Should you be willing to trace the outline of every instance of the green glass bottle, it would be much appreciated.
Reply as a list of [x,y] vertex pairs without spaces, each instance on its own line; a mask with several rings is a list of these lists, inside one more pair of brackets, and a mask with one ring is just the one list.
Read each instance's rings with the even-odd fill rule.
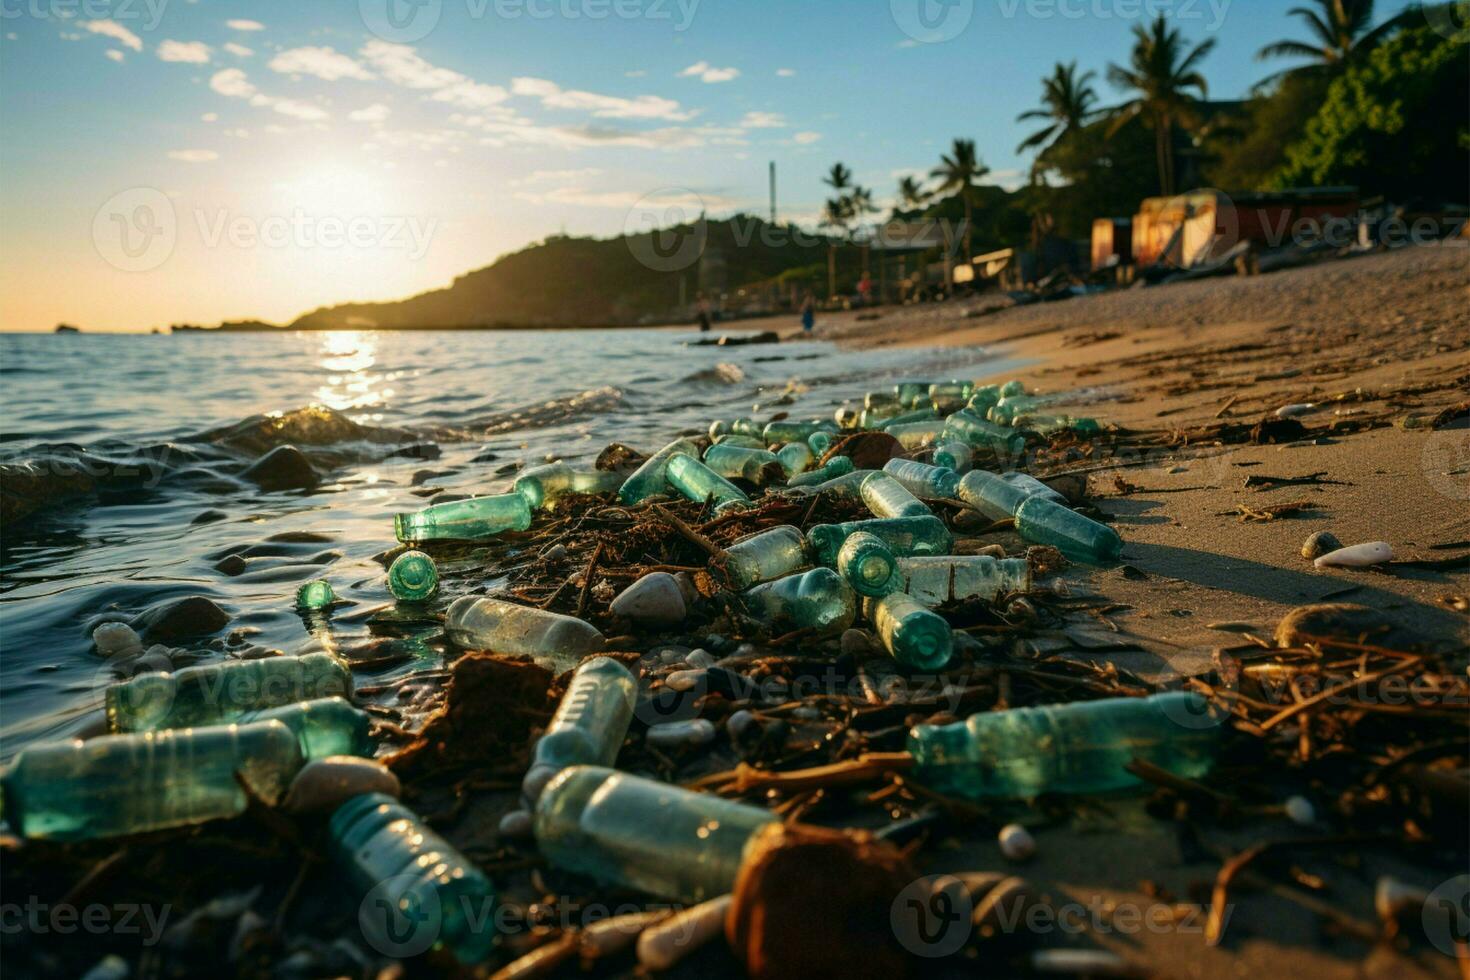
[[967,411],[978,418],[987,418],[990,410],[1001,399],[1000,387],[996,385],[987,385],[976,388],[967,402]]
[[954,471],[938,466],[933,466],[916,461],[896,458],[885,464],[883,472],[889,476],[913,495],[922,499],[937,500],[954,499],[957,492],[960,477]]
[[932,514],[929,508],[898,481],[885,471],[873,475],[863,482],[860,492],[865,503],[876,518],[918,517]]
[[915,670],[928,671],[942,670],[948,665],[953,653],[952,631],[947,621],[906,593],[892,592],[883,596],[866,600],[864,610],[885,648],[900,663]]
[[933,466],[950,469],[960,476],[968,473],[972,468],[974,455],[972,449],[960,440],[942,440],[935,445],[932,456]]
[[715,474],[728,479],[741,479],[758,485],[766,482],[767,467],[780,465],[777,455],[763,448],[757,449],[718,444],[710,447],[705,453],[704,462]]
[[893,391],[895,396],[902,407],[909,407],[918,404],[923,404],[927,402],[929,389],[933,382],[908,381],[895,384]]
[[813,526],[807,533],[808,543],[817,562],[829,566],[834,565],[839,551],[849,536],[859,531],[867,531],[882,539],[896,557],[920,555],[947,555],[953,550],[953,535],[938,517],[928,516],[864,520],[838,524]]
[[788,487],[795,487],[805,494],[826,493],[861,501],[861,484],[874,473],[881,471],[871,470],[854,470],[839,476],[814,484],[795,484],[788,482]]
[[857,614],[856,599],[851,588],[843,578],[830,568],[817,568],[805,573],[795,574],[750,588],[743,595],[746,606],[751,614],[781,632],[811,628],[817,636],[835,635],[848,628]]
[[970,414],[968,410],[963,410],[948,417],[945,431],[942,438],[962,441],[974,448],[984,449],[1004,457],[1016,457],[1023,451],[1025,446],[1024,436],[1014,429],[984,420]]
[[756,438],[761,438],[764,426],[752,419],[743,417],[734,420],[731,424],[730,431],[734,434]]
[[458,648],[529,657],[559,673],[574,668],[586,657],[602,650],[606,639],[596,628],[580,619],[489,597],[465,596],[454,601],[446,611],[445,634]]
[[296,598],[296,608],[303,610],[319,610],[329,608],[336,600],[334,591],[330,583],[325,580],[311,580],[298,588]]
[[1065,506],[1040,496],[1032,496],[1023,501],[1014,514],[1016,530],[1025,539],[1033,543],[1054,546],[1070,559],[1091,564],[1110,564],[1121,558],[1122,540],[1114,529],[1077,513]]
[[439,591],[439,578],[436,566],[432,558],[422,552],[410,550],[399,555],[390,566],[387,577],[390,592],[401,601],[414,602],[429,600]]
[[534,831],[540,853],[555,867],[614,885],[681,902],[698,903],[731,891],[749,843],[757,831],[779,818],[761,808],[600,767],[575,766],[560,773],[543,791],[535,810]]
[[734,502],[748,502],[750,498],[745,493],[692,456],[676,452],[669,460],[666,472],[667,483],[691,500],[702,503],[712,499],[718,506]]
[[823,431],[811,433],[807,441],[816,459],[824,456],[838,437],[831,432]]
[[839,455],[830,457],[821,467],[797,475],[789,479],[787,485],[793,487],[816,486],[846,475],[853,472],[853,463],[849,457]]
[[870,391],[865,394],[863,406],[865,410],[884,410],[897,411],[903,407],[897,393],[893,391]]
[[272,804],[281,798],[303,761],[297,737],[279,720],[245,725],[226,725],[110,736],[50,743],[22,751],[0,777],[4,817],[23,838],[77,840],[136,834],[234,816],[245,811],[248,796],[236,780],[236,772],[256,795]]
[[931,406],[907,411],[893,417],[884,422],[881,427],[885,431],[892,432],[895,427],[938,420],[938,414]]
[[735,434],[721,435],[712,441],[714,445],[763,450],[767,448],[765,442],[760,437]]
[[958,380],[935,383],[930,386],[928,393],[931,399],[940,398],[954,398],[965,400],[972,396],[975,386],[973,382]]
[[927,606],[974,599],[993,600],[1001,594],[1031,591],[1031,576],[1027,559],[998,559],[988,556],[932,556],[901,558],[897,563],[903,591]]
[[417,512],[395,515],[395,535],[403,543],[448,540],[477,540],[494,536],[509,530],[521,531],[530,528],[533,515],[525,497],[518,493],[487,496],[435,505]]
[[815,462],[815,457],[809,445],[802,441],[793,441],[786,445],[776,453],[779,461],[788,479],[807,470]]
[[1041,496],[1064,505],[1068,504],[1067,497],[1043,482],[1028,474],[1016,471],[1001,473],[1001,479],[1022,491],[1028,496]]
[[[697,456],[699,451],[697,445],[689,439],[680,438],[672,442],[647,459],[620,487],[618,495],[622,503],[628,506],[634,506],[653,496],[667,494],[666,470],[669,459],[679,453]],[[733,431],[739,432],[739,419],[731,425]]]
[[109,730],[115,733],[152,731],[235,721],[249,712],[326,697],[350,697],[353,689],[351,673],[343,662],[325,652],[296,656],[286,656],[198,665],[171,672],[146,673],[109,687],[105,694],[105,708]]
[[303,757],[308,761],[336,756],[350,755],[371,758],[375,750],[375,742],[371,735],[371,719],[366,713],[353,707],[342,697],[329,697],[245,713],[239,720],[240,724],[274,720],[285,724],[297,737]]
[[813,432],[831,430],[831,423],[817,421],[803,422],[782,420],[769,423],[762,432],[762,437],[768,445],[805,441]]
[[936,419],[888,426],[883,430],[893,436],[906,451],[913,452],[924,448],[935,442],[943,434],[946,422]]
[[1012,416],[1011,423],[1018,428],[1034,432],[1044,436],[1050,436],[1065,431],[1071,431],[1083,436],[1095,435],[1101,431],[1101,427],[1093,418],[1078,418],[1066,415],[1054,415],[1028,412]]
[[547,784],[559,771],[574,765],[612,766],[630,727],[637,694],[637,682],[627,668],[617,661],[606,657],[595,657],[583,662],[577,669],[548,727],[536,744],[531,767],[522,783],[523,795],[533,805]]
[[897,573],[897,561],[891,551],[883,541],[875,535],[861,531],[849,536],[838,553],[836,565],[839,573],[858,594],[865,596],[880,596],[896,589],[900,583]]
[[377,792],[352,797],[334,811],[328,826],[330,855],[362,894],[360,902],[368,913],[358,917],[372,944],[379,951],[401,950],[403,955],[414,955],[432,948],[445,950],[467,967],[488,960],[495,946],[495,892],[488,877],[397,800]]
[[1184,778],[1202,778],[1213,766],[1221,724],[1204,698],[1192,692],[1174,692],[1143,698],[1118,698],[975,714],[965,721],[943,726],[916,725],[908,737],[908,747],[916,762],[915,777],[923,784],[948,795],[979,800],[990,798],[1029,798],[1044,793],[1099,793],[1141,786],[1141,781],[1125,768],[1137,757]]
[[962,477],[956,491],[958,499],[971,508],[993,520],[998,521],[1013,517],[1017,508],[1031,495],[1027,490],[1005,480],[997,474],[982,470],[974,470]]
[[558,497],[569,493],[592,494],[610,493],[619,489],[627,475],[611,471],[589,470],[577,470],[565,463],[559,462],[527,469],[518,476],[513,485],[513,492],[521,494],[533,510],[545,509]]
[[1014,379],[1001,385],[998,390],[999,398],[1016,397],[1026,395],[1026,389],[1024,383]]
[[726,567],[732,582],[737,589],[744,589],[762,582],[771,581],[788,575],[811,564],[804,537],[798,528],[788,525],[777,527],[742,538],[726,548]]

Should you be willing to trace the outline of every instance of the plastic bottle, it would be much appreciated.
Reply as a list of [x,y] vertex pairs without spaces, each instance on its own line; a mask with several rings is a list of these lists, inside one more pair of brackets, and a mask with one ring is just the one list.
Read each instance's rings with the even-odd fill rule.
[[935,420],[923,421],[888,426],[883,430],[895,438],[906,451],[913,452],[931,445],[944,431],[945,421],[936,419]]
[[932,456],[933,465],[940,468],[947,468],[959,475],[964,475],[972,469],[974,455],[972,449],[961,440],[942,440],[935,445]]
[[865,503],[876,518],[918,517],[931,514],[930,509],[899,482],[885,471],[873,475],[863,482],[860,492]]
[[944,726],[915,726],[907,744],[917,763],[916,778],[925,785],[946,794],[974,799],[1032,797],[1042,793],[1094,793],[1134,787],[1141,782],[1124,768],[1136,757],[1188,779],[1203,776],[1212,767],[1219,729],[1205,700],[1193,692],[1173,692],[1145,698],[1123,698],[974,714],[966,721]]
[[1107,564],[1117,561],[1121,555],[1123,541],[1114,529],[1075,512],[1067,507],[1040,496],[1034,496],[1025,500],[1015,512],[1016,531],[1027,541],[1054,546],[1070,559],[1093,564]]
[[931,407],[925,407],[904,412],[889,419],[882,424],[881,428],[891,433],[895,427],[938,420],[938,413]]
[[915,670],[928,671],[940,670],[949,664],[953,650],[952,631],[947,621],[906,593],[893,592],[883,596],[865,600],[865,613],[886,649],[898,662]]
[[836,565],[839,573],[858,594],[865,596],[880,596],[895,590],[901,582],[897,575],[897,560],[884,542],[873,534],[861,531],[849,536],[838,553]]
[[390,591],[398,600],[410,602],[429,600],[439,591],[439,578],[436,565],[431,557],[419,551],[407,551],[397,557],[390,566],[387,576]]
[[768,445],[803,441],[816,431],[830,430],[831,423],[814,421],[810,422],[800,422],[788,420],[770,422],[760,434]]
[[1067,498],[1062,494],[1048,485],[1028,474],[1016,471],[1012,471],[1001,474],[1001,479],[1023,491],[1029,496],[1041,496],[1064,505],[1068,503]]
[[749,502],[745,493],[692,456],[677,452],[669,460],[666,473],[668,483],[689,499],[701,503],[713,498],[716,504],[726,504],[732,502]]
[[534,830],[540,853],[556,867],[615,885],[682,902],[699,902],[730,892],[752,836],[778,817],[761,808],[600,767],[578,766],[562,771],[542,793],[535,812]]
[[931,384],[928,393],[931,399],[936,398],[951,398],[968,399],[973,393],[975,386],[973,382],[958,380],[948,381]]
[[788,479],[808,469],[815,462],[815,456],[808,443],[801,441],[792,441],[779,450],[776,455]]
[[[433,930],[432,948],[446,950],[463,964],[470,967],[487,959],[494,949],[495,893],[491,883],[480,870],[394,798],[378,792],[353,797],[335,810],[329,823],[330,853],[365,897],[361,900],[385,902],[382,909],[359,917],[365,928],[383,928],[384,935],[366,937],[381,950],[419,943],[418,930]],[[430,940],[424,935],[425,950]]]
[[933,382],[915,381],[897,383],[892,390],[900,405],[907,407],[916,403],[921,404],[928,399],[928,391]]
[[1000,398],[1023,396],[1027,393],[1024,383],[1014,379],[1001,385],[998,390],[998,394]]
[[452,642],[462,648],[528,656],[560,672],[576,667],[586,656],[602,651],[605,639],[597,629],[582,620],[487,597],[464,596],[449,605],[445,620],[445,633]]
[[982,470],[973,470],[960,480],[956,492],[959,500],[990,519],[998,521],[1013,517],[1017,508],[1030,496],[1027,490],[1005,480],[997,474]]
[[990,409],[1001,399],[1000,387],[996,385],[987,385],[976,388],[968,400],[967,409],[970,413],[979,418],[987,418]]
[[830,568],[817,568],[805,573],[796,574],[755,586],[744,593],[745,604],[751,613],[782,632],[799,629],[812,629],[818,637],[840,633],[850,626],[856,614],[856,599],[851,588],[843,578]]
[[[801,484],[788,482],[788,488],[796,487],[810,493],[829,493],[857,500],[861,499],[860,489],[862,482],[878,470],[852,470],[851,471],[816,484]],[[795,479],[800,480],[804,475]],[[832,457],[835,459],[844,457]]]
[[737,434],[728,434],[717,437],[712,441],[714,445],[720,445],[743,448],[765,450],[767,447],[764,440],[756,436],[749,436]]
[[742,417],[734,420],[730,426],[730,431],[734,434],[750,437],[761,438],[764,426],[751,419]]
[[632,674],[619,662],[606,657],[593,657],[579,666],[548,727],[536,744],[531,766],[521,786],[526,800],[533,805],[547,784],[561,770],[574,765],[612,766],[630,726],[637,694],[637,684]]
[[596,470],[587,471],[577,470],[562,461],[527,469],[518,476],[513,485],[514,492],[521,494],[533,510],[543,509],[557,497],[569,493],[598,494],[614,492],[624,483],[625,475],[616,472]]
[[256,795],[269,802],[278,801],[303,763],[297,737],[279,720],[245,725],[226,725],[48,743],[23,750],[0,777],[6,821],[23,837],[62,840],[78,840],[140,833],[238,815],[246,809],[247,796],[235,779],[237,770]]
[[[619,488],[618,495],[622,503],[629,506],[637,505],[650,497],[667,493],[666,467],[670,458],[679,453],[698,456],[698,448],[691,440],[681,438],[672,442],[647,459]],[[740,419],[732,424],[732,431],[739,432]]]
[[1029,563],[1024,559],[998,559],[988,556],[904,557],[896,562],[903,591],[925,605],[934,606],[949,602],[976,599],[993,600],[1001,594],[1030,591],[1031,585]]
[[764,472],[766,467],[780,464],[777,455],[763,448],[755,449],[722,444],[709,447],[705,454],[703,463],[719,476],[729,479],[741,479],[757,484],[765,483]]
[[913,495],[922,499],[954,499],[960,478],[953,470],[906,459],[891,459],[885,465],[883,471]]
[[974,448],[983,448],[1002,456],[1018,456],[1024,449],[1024,437],[1017,430],[975,417],[966,409],[949,416],[943,438],[954,438],[964,442]]
[[284,723],[296,736],[304,759],[311,760],[344,755],[371,757],[375,750],[375,743],[371,735],[371,718],[341,697],[329,697],[246,713],[239,720],[239,725],[272,720]]
[[929,516],[865,520],[813,527],[807,532],[808,543],[818,563],[830,566],[835,564],[838,552],[850,535],[859,531],[868,531],[882,539],[896,557],[920,555],[947,555],[953,549],[953,535],[938,517]]
[[395,516],[395,535],[401,543],[446,540],[476,540],[494,536],[508,530],[527,530],[532,522],[532,513],[525,497],[517,493],[481,497],[435,505],[414,513],[403,513]]
[[853,464],[850,458],[846,456],[838,455],[829,458],[825,464],[820,467],[790,478],[787,485],[793,487],[816,486],[846,475],[853,472]]
[[759,583],[781,578],[811,564],[804,537],[798,528],[788,525],[772,528],[740,539],[726,548],[726,567],[732,582],[737,589],[744,589]]
[[343,662],[325,652],[298,656],[285,656],[197,665],[172,672],[146,673],[109,687],[105,694],[105,708],[109,731],[116,733],[151,731],[232,722],[250,712],[327,697],[350,697],[353,689],[351,673]]

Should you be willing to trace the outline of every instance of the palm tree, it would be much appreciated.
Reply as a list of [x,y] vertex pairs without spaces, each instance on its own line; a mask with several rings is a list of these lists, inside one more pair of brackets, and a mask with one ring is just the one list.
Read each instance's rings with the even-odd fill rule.
[[[871,190],[855,184],[847,197],[847,201],[850,217],[860,224],[867,215],[878,213],[879,210],[874,203]],[[869,268],[870,244],[865,235],[861,246],[862,270],[866,275]]]
[[840,196],[852,186],[852,171],[843,164],[839,162],[834,164],[823,180],[826,185],[836,191]]
[[[852,216],[850,199],[844,194],[826,201],[821,221],[822,226],[836,229],[844,234]],[[828,267],[829,289],[829,298],[836,296],[836,257],[839,239],[829,239]],[[834,177],[838,172],[840,164],[832,170]]]
[[900,181],[898,187],[898,204],[905,210],[916,210],[928,202],[929,194],[913,176],[905,176]]
[[1148,120],[1154,130],[1161,192],[1167,196],[1175,192],[1175,178],[1173,132],[1176,125],[1187,129],[1197,127],[1199,122],[1190,90],[1197,90],[1201,98],[1207,95],[1207,83],[1196,67],[1215,46],[1214,39],[1204,41],[1186,53],[1186,44],[1179,30],[1169,28],[1166,18],[1161,14],[1150,27],[1134,27],[1135,43],[1128,66],[1110,65],[1107,75],[1113,84],[1137,93],[1136,98],[1118,107],[1108,135],[1114,134],[1127,122],[1140,116]]
[[978,180],[991,172],[978,157],[974,140],[955,139],[950,154],[941,156],[941,164],[931,172],[931,177],[940,182],[934,193],[938,195],[956,193],[961,197],[965,211],[965,244],[967,260],[972,258],[972,237],[974,190]]
[[1375,28],[1371,26],[1374,18],[1375,0],[1310,0],[1317,9],[1309,7],[1293,7],[1288,13],[1305,21],[1313,37],[1307,42],[1286,40],[1267,45],[1258,52],[1257,60],[1281,58],[1306,58],[1309,62],[1275,74],[1262,81],[1263,85],[1289,73],[1332,71],[1357,54],[1370,50],[1403,21],[1407,12],[1391,18]]
[[1041,154],[1068,133],[1086,125],[1094,114],[1094,106],[1098,97],[1090,82],[1096,75],[1091,71],[1078,75],[1077,62],[1068,64],[1057,63],[1052,76],[1043,79],[1042,107],[1021,114],[1016,121],[1043,120],[1049,124],[1030,136],[1017,147],[1018,154],[1041,146]]

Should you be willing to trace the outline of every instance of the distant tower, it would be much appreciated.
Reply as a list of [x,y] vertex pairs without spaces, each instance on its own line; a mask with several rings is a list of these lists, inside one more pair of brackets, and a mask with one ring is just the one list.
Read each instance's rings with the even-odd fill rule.
[[770,221],[772,225],[777,224],[777,188],[776,165],[772,160],[769,165],[770,205]]

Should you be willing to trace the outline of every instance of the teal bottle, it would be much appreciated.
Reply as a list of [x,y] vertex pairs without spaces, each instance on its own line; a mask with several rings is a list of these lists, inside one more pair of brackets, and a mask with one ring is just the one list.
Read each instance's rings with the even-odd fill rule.
[[578,766],[562,771],[542,793],[535,810],[534,831],[540,853],[555,867],[617,886],[680,902],[695,903],[723,895],[732,889],[750,841],[758,831],[779,819],[765,809],[600,767]]
[[943,434],[946,422],[936,419],[888,426],[883,430],[896,439],[905,451],[912,452],[925,448],[932,444]]
[[749,498],[744,492],[694,457],[681,453],[676,453],[669,460],[665,476],[669,484],[689,499],[701,503],[712,500],[718,505],[728,504],[732,502],[748,502]]
[[897,560],[884,542],[875,535],[861,531],[849,536],[838,553],[836,565],[838,572],[858,594],[865,596],[880,596],[895,590],[902,583],[897,574]]
[[1031,577],[1027,559],[998,559],[988,556],[903,557],[897,563],[902,590],[924,605],[931,606],[977,599],[991,601],[1003,594],[1031,591]]
[[239,725],[274,720],[285,724],[297,737],[303,758],[309,761],[334,756],[372,757],[376,747],[371,734],[371,718],[341,697],[329,697],[246,713],[239,720]]
[[903,407],[898,394],[893,391],[870,391],[865,394],[863,406],[865,410],[886,410],[895,412]]
[[933,500],[955,499],[960,479],[958,474],[947,468],[904,459],[891,459],[884,467],[883,471],[917,498]]
[[1077,513],[1065,506],[1040,496],[1033,496],[1023,502],[1015,513],[1016,530],[1025,539],[1033,543],[1054,546],[1070,559],[1090,564],[1103,565],[1115,562],[1121,557],[1123,541],[1114,529]]
[[738,589],[745,589],[760,583],[782,578],[811,564],[804,537],[798,528],[786,524],[742,538],[726,548],[726,568],[732,583]]
[[297,738],[281,721],[267,721],[246,725],[226,725],[101,737],[50,743],[29,748],[18,755],[0,778],[4,817],[23,838],[77,840],[136,834],[234,816],[245,811],[248,797],[236,780],[237,771],[255,795],[273,804],[282,797],[303,761]]
[[[488,960],[495,946],[495,892],[487,876],[397,800],[377,792],[352,797],[334,811],[329,824],[329,853],[359,892],[366,913],[358,916],[363,929],[382,933],[366,937],[378,951],[398,950],[408,956],[433,949],[446,951],[467,967]],[[382,903],[370,909],[368,903]]]
[[1023,395],[1001,397],[988,413],[989,420],[1002,425],[1013,425],[1020,416],[1034,412],[1046,403],[1045,398]]
[[730,426],[730,431],[734,434],[748,437],[761,438],[764,426],[754,420],[742,417],[734,420]]
[[935,445],[932,456],[933,465],[939,468],[946,468],[961,476],[969,472],[973,465],[974,452],[966,443],[956,440],[942,440]]
[[1012,380],[1002,384],[998,390],[999,397],[1002,398],[1022,396],[1026,394],[1026,389],[1024,383],[1018,380]]
[[813,452],[815,458],[820,458],[826,454],[838,437],[829,431],[819,431],[811,434],[806,442]]
[[173,672],[146,673],[109,687],[105,694],[105,708],[109,731],[116,733],[153,731],[236,721],[249,712],[326,697],[350,697],[353,689],[351,673],[343,662],[325,652],[298,656],[286,656],[198,665]]
[[727,434],[715,438],[712,443],[716,445],[762,450],[767,448],[765,441],[758,437],[735,434]]
[[882,429],[891,433],[895,427],[938,420],[938,413],[932,408],[921,408],[907,411],[895,416],[883,423]]
[[804,441],[816,432],[830,430],[832,426],[826,422],[800,422],[788,420],[770,422],[762,431],[762,437],[768,445]]
[[[647,459],[619,488],[618,495],[622,503],[628,506],[634,506],[653,496],[667,494],[666,470],[669,459],[680,453],[698,456],[698,446],[688,439],[680,438],[669,444]],[[731,425],[733,431],[739,432],[739,419]]]
[[1212,768],[1221,724],[1206,701],[1194,692],[1174,692],[1143,698],[1121,698],[974,714],[965,721],[943,726],[917,725],[910,733],[907,745],[916,762],[915,779],[940,793],[970,799],[1034,797],[1043,793],[1099,793],[1136,787],[1142,783],[1125,768],[1136,757],[1184,778],[1201,778]]
[[953,637],[951,628],[946,620],[904,592],[892,592],[886,595],[865,600],[865,612],[885,648],[902,665],[918,671],[935,671],[944,669],[952,659]]
[[928,516],[866,520],[828,525],[818,525],[807,531],[808,543],[817,562],[829,566],[835,565],[838,553],[848,537],[859,531],[867,531],[882,539],[896,557],[920,555],[946,555],[953,551],[953,535],[938,517]]
[[970,413],[979,418],[987,418],[990,410],[1001,399],[1000,386],[994,385],[987,385],[976,388],[967,401],[967,409]]
[[1007,481],[997,474],[982,470],[973,470],[961,479],[957,488],[958,499],[971,508],[993,520],[998,521],[1013,517],[1020,504],[1031,495],[1027,490]]
[[918,404],[924,404],[928,399],[928,391],[933,382],[909,381],[896,384],[893,390],[896,398],[901,406],[908,407]]
[[752,615],[766,623],[776,632],[783,633],[801,629],[811,629],[817,637],[839,634],[850,626],[857,613],[856,598],[850,586],[838,573],[829,568],[817,568],[805,573],[796,574],[755,586],[743,594],[745,605]]
[[387,578],[390,591],[397,599],[407,602],[427,601],[437,594],[439,587],[439,578],[436,565],[431,557],[419,551],[408,551],[395,558],[388,571]]
[[593,657],[578,667],[548,727],[536,744],[531,766],[522,784],[523,795],[533,805],[547,784],[559,771],[574,765],[612,766],[629,730],[637,694],[637,682],[627,668],[617,661],[606,657]]
[[301,610],[320,610],[328,608],[335,602],[336,598],[332,586],[325,580],[314,580],[305,583],[299,587],[296,597],[296,607]]
[[781,465],[777,455],[763,448],[756,449],[720,444],[709,447],[704,457],[704,464],[716,474],[727,479],[741,479],[758,485],[766,482],[767,467]]
[[592,470],[588,471],[577,470],[565,463],[560,462],[530,468],[522,472],[513,483],[513,491],[522,495],[533,510],[545,509],[559,496],[570,493],[591,494],[610,493],[619,489],[625,479],[625,474],[609,471]]
[[580,619],[489,597],[463,596],[450,604],[445,617],[445,635],[457,646],[463,649],[529,657],[559,673],[576,667],[585,657],[602,651],[606,639],[594,626]]
[[518,493],[479,497],[432,506],[417,512],[395,515],[395,535],[403,543],[448,540],[481,540],[510,530],[521,531],[528,529],[532,522],[532,513],[525,497]]
[[930,386],[928,393],[931,399],[940,398],[956,398],[962,400],[970,398],[974,392],[975,386],[973,382],[958,380],[935,383]]
[[1068,503],[1067,498],[1062,494],[1048,485],[1028,474],[1015,471],[1001,473],[1001,479],[1024,492],[1029,496],[1041,496],[1064,505]]
[[713,442],[724,436],[733,434],[730,422],[726,420],[713,420],[707,431],[708,438]]
[[808,443],[801,441],[792,441],[775,453],[788,479],[807,470],[815,461],[815,456]]
[[825,464],[820,467],[795,476],[789,479],[787,485],[793,487],[817,486],[847,475],[853,472],[853,464],[850,457],[839,455],[830,457]]
[[816,484],[801,484],[788,482],[788,487],[799,487],[804,492],[813,494],[828,493],[861,501],[861,484],[877,470],[864,470],[854,470]]
[[1101,432],[1101,426],[1092,418],[1079,418],[1066,415],[1050,415],[1026,412],[1013,417],[1012,424],[1019,428],[1035,432],[1044,436],[1050,436],[1065,431],[1071,431],[1083,436],[1095,435]]
[[918,517],[932,514],[929,508],[898,481],[885,471],[873,475],[863,482],[860,492],[865,503],[876,518]]
[[1016,457],[1025,449],[1025,437],[1014,429],[981,419],[964,410],[951,415],[948,419],[943,439],[955,438],[975,448],[985,449],[1001,457]]

